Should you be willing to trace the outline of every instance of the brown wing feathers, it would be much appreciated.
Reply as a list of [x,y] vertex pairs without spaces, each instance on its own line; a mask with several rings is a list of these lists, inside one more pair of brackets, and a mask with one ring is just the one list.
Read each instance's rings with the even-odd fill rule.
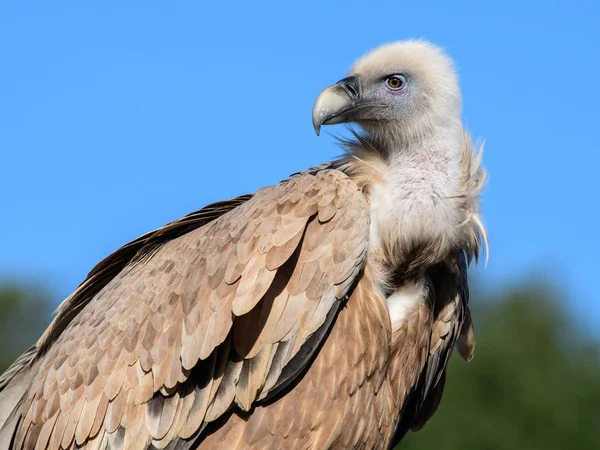
[[183,235],[212,221],[250,199],[253,195],[244,195],[230,200],[217,202],[206,206],[200,210],[189,214],[158,229],[148,233],[127,244],[103,260],[95,266],[73,294],[57,309],[57,316],[40,341],[41,352],[62,331],[85,304],[122,270],[128,265],[144,259],[150,255],[164,243]]
[[[266,397],[273,388],[296,376],[310,358],[316,345],[309,351],[302,345],[333,316],[329,314],[348,292],[364,262],[368,241],[368,209],[355,184],[340,172],[328,170],[296,176],[272,188],[261,190],[252,198],[245,197],[186,218],[133,242],[97,266],[73,297],[59,311],[58,324],[46,334],[46,339],[52,339],[24,405],[22,422],[17,439],[17,448],[44,447],[48,441],[51,448],[68,448],[86,443],[93,447],[106,443],[127,448],[143,448],[151,443],[158,448],[195,436],[205,424],[218,418],[234,404],[247,411],[257,399]],[[302,357],[293,364],[295,371],[284,370],[296,354]]]

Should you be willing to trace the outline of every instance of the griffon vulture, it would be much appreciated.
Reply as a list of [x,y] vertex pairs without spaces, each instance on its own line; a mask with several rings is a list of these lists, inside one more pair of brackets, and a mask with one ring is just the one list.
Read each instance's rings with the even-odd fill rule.
[[436,410],[442,395],[448,361],[454,347],[465,361],[473,357],[474,337],[468,305],[467,267],[486,239],[479,215],[479,194],[486,175],[461,122],[461,99],[453,62],[436,47],[421,41],[406,41],[381,46],[355,62],[348,76],[320,93],[313,109],[313,124],[318,135],[322,125],[353,123],[359,130],[342,142],[346,153],[339,159],[293,175],[281,183],[235,199],[212,204],[134,240],[103,260],[59,307],[54,320],[36,344],[26,352],[0,377],[0,447],[18,449],[270,449],[386,449],[396,444],[408,430],[420,429]]

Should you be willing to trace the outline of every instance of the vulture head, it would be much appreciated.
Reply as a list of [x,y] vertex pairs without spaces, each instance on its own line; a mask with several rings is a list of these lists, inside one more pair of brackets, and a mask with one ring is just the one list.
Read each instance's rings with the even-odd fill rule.
[[354,122],[369,134],[378,136],[389,143],[390,139],[397,143],[412,142],[440,127],[460,127],[461,102],[458,82],[453,63],[440,49],[429,43],[421,41],[402,41],[384,45],[366,54],[353,65],[348,76],[320,93],[313,108],[313,125],[318,136],[322,125]]

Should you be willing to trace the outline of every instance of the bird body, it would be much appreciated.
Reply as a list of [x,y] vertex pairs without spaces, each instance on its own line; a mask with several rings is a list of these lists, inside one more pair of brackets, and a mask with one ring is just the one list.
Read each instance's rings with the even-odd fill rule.
[[474,337],[468,304],[467,265],[478,253],[485,232],[479,218],[479,195],[486,175],[460,120],[460,93],[451,60],[427,42],[410,41],[385,45],[357,61],[348,77],[320,93],[312,113],[316,132],[324,125],[353,121],[363,130],[342,143],[347,152],[338,160],[298,173],[278,184],[232,200],[211,205],[134,240],[98,264],[79,287],[59,308],[55,319],[38,342],[0,378],[0,448],[245,449],[345,448],[386,449],[398,442],[409,429],[420,429],[435,411],[441,399],[448,360],[455,345],[463,360],[473,357]]

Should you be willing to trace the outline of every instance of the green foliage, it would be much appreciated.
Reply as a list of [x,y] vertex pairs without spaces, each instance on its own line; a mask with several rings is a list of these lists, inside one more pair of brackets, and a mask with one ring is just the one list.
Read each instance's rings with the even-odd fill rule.
[[468,365],[455,356],[451,362],[443,400],[437,413],[421,432],[409,434],[398,447],[403,450],[418,449],[487,449],[491,450],[540,449],[545,450],[575,448],[579,450],[599,448],[600,406],[600,368],[598,343],[588,341],[576,332],[576,325],[549,291],[536,286],[524,286],[498,299],[487,301],[477,297],[473,299],[477,340],[475,358]]
[[49,322],[51,313],[48,298],[44,293],[38,290],[14,285],[0,287],[0,374],[4,371],[17,357],[37,340]]

